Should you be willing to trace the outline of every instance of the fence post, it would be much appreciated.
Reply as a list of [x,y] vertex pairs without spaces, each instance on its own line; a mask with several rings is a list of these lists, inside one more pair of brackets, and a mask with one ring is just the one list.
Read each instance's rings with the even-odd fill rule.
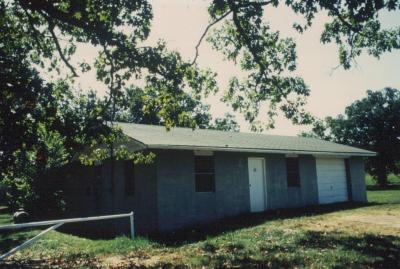
[[130,225],[131,239],[134,239],[135,234],[134,227],[134,212],[132,212],[134,211],[130,212]]

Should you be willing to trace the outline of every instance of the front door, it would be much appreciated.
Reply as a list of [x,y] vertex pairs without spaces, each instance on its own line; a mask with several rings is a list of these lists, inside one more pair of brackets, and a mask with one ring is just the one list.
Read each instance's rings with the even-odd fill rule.
[[266,204],[265,171],[265,167],[264,158],[249,158],[248,161],[249,183],[250,197],[250,206],[251,212],[258,212],[266,210]]

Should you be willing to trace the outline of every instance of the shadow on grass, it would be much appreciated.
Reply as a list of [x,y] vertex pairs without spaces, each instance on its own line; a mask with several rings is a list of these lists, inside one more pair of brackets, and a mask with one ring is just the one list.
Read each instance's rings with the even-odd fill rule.
[[377,191],[394,190],[400,190],[400,184],[390,184],[387,186],[383,187],[376,185],[367,185],[366,187],[368,191]]
[[15,233],[15,231],[13,232],[4,232],[2,231],[0,235],[0,243],[1,241],[0,248],[0,254],[7,252],[30,238],[34,236],[35,235],[25,233],[23,232]]
[[326,205],[310,206],[312,207],[290,209],[272,210],[260,213],[247,213],[232,217],[226,218],[213,222],[197,225],[190,226],[171,232],[159,234],[153,234],[149,235],[149,238],[160,243],[170,246],[178,246],[207,239],[209,237],[216,236],[223,233],[259,225],[268,221],[283,219],[288,219],[325,214],[332,212],[336,212],[350,210],[357,208],[373,206],[377,205],[377,203],[347,203],[342,203]]
[[254,245],[251,249],[237,248],[232,251],[225,249],[225,252],[217,246],[212,245],[208,246],[209,251],[199,262],[200,264],[214,268],[298,268],[308,267],[315,268],[321,267],[334,268],[400,268],[400,242],[398,237],[390,236],[381,236],[369,234],[360,236],[350,236],[342,233],[311,231],[299,231],[294,234],[288,235],[273,234],[274,241],[259,241],[262,243]]

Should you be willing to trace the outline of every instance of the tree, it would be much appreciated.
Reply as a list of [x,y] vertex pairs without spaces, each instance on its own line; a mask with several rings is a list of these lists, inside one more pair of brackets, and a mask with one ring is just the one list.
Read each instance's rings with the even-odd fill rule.
[[[162,115],[162,107],[157,104],[157,102],[153,102],[156,98],[157,93],[150,88],[140,89],[142,88],[127,88],[125,95],[117,105],[115,121],[157,125],[165,125]],[[239,131],[240,129],[234,115],[227,113],[223,117],[212,120],[212,116],[209,111],[211,107],[193,98],[188,94],[182,94],[178,102],[180,105],[176,106],[176,111],[171,114],[171,118],[176,122],[178,127],[188,127],[192,128],[193,126],[191,121],[181,121],[177,118],[184,113],[188,114],[188,119],[193,119],[197,127],[201,129],[211,129],[227,131]]]
[[218,118],[215,119],[213,124],[212,122],[208,127],[208,129],[220,130],[225,131],[231,131],[238,132],[240,131],[240,127],[236,120],[235,116],[229,113],[225,113],[224,117]]
[[319,122],[314,127],[311,135],[336,142],[356,146],[377,152],[377,156],[368,158],[366,162],[367,171],[376,179],[379,185],[383,186],[387,186],[387,175],[390,173],[400,173],[400,91],[392,88],[386,88],[380,91],[367,91],[367,97],[357,101],[346,107],[344,115],[339,115],[335,118],[328,117],[325,121]]
[[101,108],[98,99],[93,93],[83,94],[74,94],[67,83],[61,81],[55,84],[46,83],[31,65],[30,58],[30,50],[21,36],[13,20],[8,18],[4,10],[0,10],[0,19],[2,27],[0,34],[0,132],[0,179],[7,187],[8,203],[13,210],[22,207],[37,215],[45,210],[61,210],[63,206],[60,190],[56,188],[52,189],[47,186],[44,178],[49,170],[62,166],[71,161],[74,155],[92,141],[97,140],[103,135],[107,136],[109,131],[103,127],[99,118]]
[[[222,26],[214,30],[208,39],[216,50],[221,51],[227,59],[239,64],[242,70],[246,71],[247,75],[244,79],[232,78],[223,100],[232,105],[233,109],[243,113],[246,120],[252,123],[253,129],[258,129],[259,124],[256,119],[263,103],[269,105],[267,127],[273,127],[273,120],[279,110],[295,124],[306,124],[311,122],[312,118],[303,108],[310,90],[301,78],[289,75],[296,69],[296,45],[293,38],[281,38],[278,31],[273,31],[263,19],[264,9],[280,6],[282,1],[274,0],[268,1],[256,0],[252,1],[214,0],[209,7],[209,11],[212,21],[201,38],[196,48],[197,50],[199,45],[209,29],[221,21]],[[365,50],[371,55],[378,57],[385,52],[400,48],[400,28],[382,29],[379,17],[382,11],[394,11],[400,8],[398,1],[374,1],[370,0],[358,1],[337,0],[333,1],[304,1],[290,0],[283,3],[305,19],[304,23],[295,22],[293,27],[301,33],[312,25],[314,17],[321,11],[326,11],[330,19],[321,36],[321,42],[325,43],[336,42],[339,47],[339,63],[346,69],[350,68],[353,60]]]
[[[349,68],[354,60],[364,50],[377,58],[383,53],[399,48],[399,27],[388,29],[381,29],[379,15],[384,11],[397,11],[400,7],[399,2],[394,0],[384,1],[369,0],[357,1],[339,0],[331,1],[303,1],[291,0],[283,2],[276,0],[267,1],[257,0],[212,0],[208,9],[211,21],[198,43],[193,61],[185,61],[178,53],[168,51],[164,43],[160,42],[153,47],[143,45],[151,29],[152,11],[150,2],[143,0],[104,0],[82,1],[60,0],[56,1],[2,0],[0,4],[2,11],[7,15],[5,23],[12,23],[21,41],[19,45],[29,49],[31,61],[47,69],[57,69],[61,68],[60,62],[69,69],[72,76],[79,75],[78,68],[69,62],[78,42],[89,43],[99,48],[99,53],[94,63],[80,63],[81,71],[96,68],[98,79],[106,84],[109,90],[109,100],[110,116],[114,115],[112,102],[120,96],[125,86],[131,86],[136,78],[142,79],[146,85],[158,92],[155,102],[163,106],[163,116],[167,128],[175,126],[175,121],[167,117],[177,104],[173,101],[184,92],[189,92],[199,100],[201,94],[206,95],[217,90],[213,72],[197,68],[196,61],[199,54],[198,48],[209,32],[213,32],[206,38],[215,49],[223,53],[227,60],[231,60],[238,64],[248,75],[243,80],[233,77],[222,99],[231,105],[234,110],[241,112],[252,125],[254,130],[264,126],[273,127],[275,117],[280,110],[297,125],[311,122],[311,116],[303,109],[309,89],[302,78],[290,75],[296,68],[296,44],[292,38],[281,38],[278,31],[273,31],[263,19],[264,9],[285,5],[304,17],[304,22],[294,22],[294,28],[301,32],[306,31],[312,25],[314,17],[321,11],[326,11],[330,19],[321,36],[322,43],[336,42],[339,46],[339,63],[345,68]],[[267,114],[269,121],[263,126],[257,119],[262,104],[270,105]],[[178,120],[189,121],[185,113]],[[66,45],[60,44],[64,40],[68,41]]]
[[[91,140],[96,140],[102,135],[106,135],[110,132],[102,127],[98,118],[99,103],[94,94],[82,95],[73,94],[67,84],[60,82],[55,85],[46,83],[41,79],[36,71],[30,68],[27,58],[26,52],[23,48],[13,47],[0,48],[0,107],[0,179],[6,186],[9,206],[13,209],[22,207],[37,216],[44,213],[45,209],[52,212],[62,210],[63,204],[59,188],[50,188],[44,179],[48,171],[62,166],[70,162],[77,151],[82,150]],[[7,38],[7,31],[3,31],[0,35]]]
[[[142,89],[137,87],[133,87],[126,89],[125,95],[117,105],[116,117],[115,121],[157,125],[165,125],[163,106],[157,102],[157,92],[151,88]],[[193,119],[195,124],[199,128],[207,128],[212,117],[209,112],[210,106],[205,104],[186,93],[182,93],[176,101],[178,104],[173,112],[170,113],[170,118],[180,127],[188,127],[193,128]],[[189,120],[185,121],[178,118],[185,114]]]

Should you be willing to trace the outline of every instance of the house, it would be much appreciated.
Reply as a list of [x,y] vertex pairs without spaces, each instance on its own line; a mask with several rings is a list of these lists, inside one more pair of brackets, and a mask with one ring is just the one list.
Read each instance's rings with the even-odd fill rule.
[[247,212],[258,212],[272,209],[302,207],[306,206],[350,201],[367,202],[364,178],[364,157],[375,156],[374,152],[311,138],[268,135],[251,133],[240,133],[209,130],[195,130],[184,128],[174,128],[167,133],[165,127],[138,124],[118,123],[122,130],[129,138],[128,146],[131,150],[155,152],[156,156],[152,164],[146,165],[135,165],[130,161],[116,161],[114,182],[110,181],[110,162],[94,167],[81,167],[66,175],[70,186],[66,192],[68,198],[67,211],[70,215],[83,216],[135,211],[135,227],[140,232],[167,231],[193,224],[209,222],[214,220]]

